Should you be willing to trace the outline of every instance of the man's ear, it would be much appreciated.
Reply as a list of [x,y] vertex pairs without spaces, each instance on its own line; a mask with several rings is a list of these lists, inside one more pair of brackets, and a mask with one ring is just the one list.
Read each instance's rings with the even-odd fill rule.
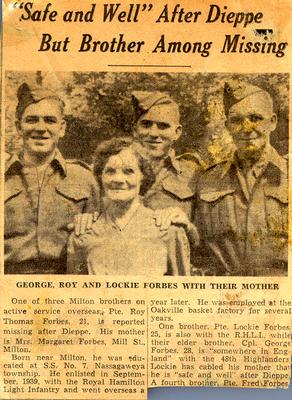
[[278,122],[277,116],[274,112],[271,118],[271,132],[275,130],[277,125],[277,120]]
[[178,125],[176,129],[176,137],[177,135],[176,140],[178,140],[179,139],[182,133],[182,126],[180,125]]
[[63,119],[61,123],[61,127],[59,136],[60,138],[64,137],[66,129],[66,121]]

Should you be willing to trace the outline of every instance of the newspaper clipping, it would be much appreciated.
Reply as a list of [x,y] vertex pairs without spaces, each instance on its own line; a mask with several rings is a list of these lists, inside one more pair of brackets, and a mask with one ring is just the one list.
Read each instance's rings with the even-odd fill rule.
[[1,316],[0,399],[60,399],[147,400],[147,388],[163,386],[194,386],[286,389],[290,384],[292,311],[290,245],[289,137],[292,5],[289,0],[251,1],[130,1],[115,2],[83,0],[34,1],[4,0],[2,50],[1,209],[0,228],[3,233],[1,251]]

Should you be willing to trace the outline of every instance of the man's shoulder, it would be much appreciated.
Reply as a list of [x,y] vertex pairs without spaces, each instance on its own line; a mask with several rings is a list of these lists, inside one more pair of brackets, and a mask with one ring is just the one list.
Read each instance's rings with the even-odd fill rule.
[[183,200],[192,197],[195,192],[196,181],[197,182],[198,171],[196,170],[184,160],[180,160],[176,158],[173,163],[172,168],[168,168],[167,172],[161,181],[161,184],[164,189],[179,199]]
[[169,168],[167,174],[166,181],[171,179],[176,186],[187,185],[191,185],[195,182],[197,182],[199,176],[204,170],[196,158],[191,154],[183,154],[176,157],[172,159],[172,164],[173,168]]
[[67,168],[68,168],[74,171],[74,170],[79,171],[89,171],[92,175],[92,169],[90,165],[84,161],[83,160],[75,159],[66,159],[66,164]]
[[184,153],[182,154],[177,156],[176,158],[176,162],[177,162],[179,166],[181,171],[182,171],[190,176],[191,176],[195,173],[201,173],[206,167],[205,165],[196,153]]
[[273,147],[272,150],[272,161],[284,174],[288,172],[288,166],[289,154],[284,155],[280,155]]
[[212,165],[205,169],[204,173],[201,175],[205,177],[211,176],[209,177],[215,176],[217,177],[218,175],[223,177],[230,167],[232,162],[232,159],[226,159],[228,160],[223,160],[219,162]]
[[[5,160],[5,174],[9,174],[11,170],[12,168],[13,170],[13,174],[21,173],[22,164],[20,160],[19,155],[15,153],[11,153],[5,152],[4,158]],[[14,167],[17,166],[16,168]]]
[[281,155],[277,152],[275,148],[271,146],[268,155],[268,163],[266,167],[265,175],[268,179],[268,183],[278,186],[283,185],[288,185],[287,181],[288,179],[288,155]]
[[214,189],[212,190],[221,189],[223,182],[230,181],[230,175],[228,173],[231,167],[232,161],[231,159],[227,160],[223,160],[207,168],[201,175],[198,183],[198,187],[199,191],[207,189]]
[[288,169],[289,163],[288,165],[289,161],[289,154],[285,154],[287,155],[282,156],[283,161],[285,170],[285,176],[287,173],[287,178],[288,176]]
[[66,160],[66,173],[63,178],[59,180],[58,185],[58,190],[74,198],[90,197],[94,193],[99,196],[99,187],[97,183],[89,166],[83,162],[78,160]]
[[74,159],[73,159],[66,160],[67,177],[68,179],[81,178],[85,180],[86,182],[94,180],[94,179],[91,167],[85,162],[81,160]]

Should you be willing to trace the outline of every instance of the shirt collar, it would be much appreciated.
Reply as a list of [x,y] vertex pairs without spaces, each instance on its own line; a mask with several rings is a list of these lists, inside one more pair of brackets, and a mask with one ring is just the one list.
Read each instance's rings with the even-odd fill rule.
[[176,157],[176,155],[174,149],[171,149],[166,159],[165,160],[165,164],[166,166],[169,165],[175,169],[177,173],[178,172],[181,172],[180,166],[180,162],[179,161]]
[[5,161],[5,173],[9,173],[8,172],[13,166],[22,168],[23,164],[21,160],[19,155],[17,154],[12,154],[9,159]]
[[119,229],[121,231],[125,229],[126,227],[130,222],[141,206],[140,200],[138,198],[137,200],[133,202],[130,209],[124,218],[118,221],[113,221],[109,214],[108,214],[107,210],[104,211],[104,215],[106,222],[110,224],[114,227]]
[[[24,164],[22,158],[22,153],[18,153],[20,154],[13,154],[6,162],[5,169],[5,173],[8,173],[11,168],[14,167],[18,167],[23,168]],[[61,169],[65,176],[67,173],[66,162],[65,160],[58,149],[57,149],[55,153],[55,155],[52,161],[51,160],[51,165],[55,165],[59,168]]]
[[240,173],[244,172],[244,174],[249,173],[253,174],[255,178],[257,178],[261,175],[262,175],[267,166],[269,161],[268,160],[270,149],[266,147],[257,161],[249,166],[245,166],[243,162],[237,157],[237,153],[234,154],[234,156],[233,161],[237,169]]
[[282,173],[286,174],[287,172],[287,161],[281,156],[279,154],[271,145],[270,148],[268,159],[268,162],[272,164],[278,168]]
[[59,150],[57,149],[55,153],[55,155],[51,163],[52,165],[54,164],[58,165],[61,169],[65,176],[67,175],[67,171],[66,162]]
[[[169,154],[167,156],[164,160],[164,162],[163,166],[166,167],[170,166],[174,168],[177,172],[180,172],[180,163],[176,156],[174,149],[169,150]],[[134,142],[133,145],[134,149],[136,149],[141,155],[147,159],[147,156],[143,147],[140,142]]]
[[[287,168],[285,160],[279,154],[275,149],[275,148],[270,145],[268,145],[260,158],[253,168],[253,171],[256,177],[260,176],[267,167],[269,163],[277,167],[281,172],[285,173]],[[222,177],[229,171],[232,166],[239,167],[238,160],[236,156],[236,151],[233,156],[230,160],[226,162],[222,173]]]

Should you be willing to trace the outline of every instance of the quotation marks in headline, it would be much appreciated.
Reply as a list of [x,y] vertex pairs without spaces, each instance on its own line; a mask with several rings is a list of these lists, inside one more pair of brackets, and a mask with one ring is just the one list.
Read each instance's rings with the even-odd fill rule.
[[[18,2],[18,1],[13,4],[13,9],[19,9],[24,11],[19,18],[20,21],[30,20],[36,22],[40,22],[49,21],[53,22],[57,21],[58,11],[52,9],[52,3],[47,3],[44,8],[40,9],[34,8],[34,4],[31,2]],[[129,4],[129,11],[120,11],[117,16],[118,22],[138,22],[138,17],[140,13],[146,12],[150,12],[154,4],[145,3],[141,4]],[[66,10],[64,14],[61,15],[64,22],[93,22],[96,9],[96,4],[93,3],[90,10],[86,11],[78,10]],[[122,4],[104,4],[104,12],[103,21],[112,20],[121,5]]]
[[[133,28],[133,35],[118,32],[111,39],[103,40],[97,31],[97,36],[91,32],[81,33],[76,47],[76,36],[73,41],[70,36],[60,37],[47,31],[42,33],[40,45],[37,51],[42,52],[68,52],[74,46],[76,51],[80,52],[103,53],[141,53],[145,51],[155,53],[181,54],[188,53],[197,54],[203,57],[208,57],[214,44],[221,54],[237,53],[244,55],[273,55],[277,57],[284,57],[288,42],[272,39],[281,37],[269,27],[264,26],[264,14],[259,10],[232,10],[227,5],[208,4],[204,3],[202,10],[194,10],[180,4],[168,4],[160,5],[149,3],[131,3],[127,4],[117,3],[89,3],[80,10],[66,9],[61,12],[56,10],[52,2],[38,6],[32,2],[21,2],[17,1],[12,4],[12,9],[20,12],[19,22],[31,21],[35,23],[53,23],[61,20],[65,23],[92,23],[97,21],[101,24],[143,23],[143,17],[152,15],[153,27],[171,23],[200,24],[197,33],[193,28],[188,41],[181,41],[175,36],[176,41],[172,41],[174,30],[160,32],[160,36],[154,44],[152,39],[147,44],[144,35],[136,39],[136,32]],[[216,42],[210,41],[212,34],[210,28],[204,32],[201,27],[203,23],[215,25],[220,24],[225,24],[233,28],[248,28],[247,35],[237,33],[224,35],[223,42],[219,43],[221,34],[214,30],[214,37]],[[202,36],[208,34],[207,42],[202,40]],[[149,18],[145,26],[149,31]],[[258,33],[262,31],[270,35],[264,35]]]

